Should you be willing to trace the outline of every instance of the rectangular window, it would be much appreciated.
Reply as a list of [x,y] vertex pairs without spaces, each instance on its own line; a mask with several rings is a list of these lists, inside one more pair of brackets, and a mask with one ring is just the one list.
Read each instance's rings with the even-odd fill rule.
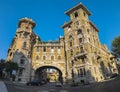
[[80,28],[80,21],[76,21],[74,24],[74,25],[76,29]]
[[22,66],[25,62],[25,60],[23,59],[22,60],[21,58],[20,63]]
[[89,29],[87,29],[87,33],[89,34]]
[[78,36],[80,34],[82,34],[82,30],[80,28],[77,32]]
[[39,60],[39,56],[36,56],[36,60]]
[[84,67],[83,71],[84,69],[84,75],[86,75],[86,71]]
[[86,15],[86,14],[87,13],[83,12],[85,18]]
[[59,49],[61,49],[60,45],[58,48]]
[[81,58],[82,62],[82,64],[85,64],[85,59],[83,58]]
[[72,42],[70,42],[70,47],[72,47]]
[[68,31],[71,31],[71,26],[69,24],[68,29]]
[[78,17],[78,13],[76,11],[74,14],[75,18]]
[[29,27],[26,27],[26,29],[29,29]]
[[20,33],[19,36],[20,37],[23,35]]
[[80,76],[83,77],[83,69],[80,69]]
[[80,52],[83,53],[84,52],[83,47],[80,47]]
[[43,52],[46,52],[46,47],[44,45],[43,50]]
[[23,34],[25,39],[26,38],[28,37],[28,33],[25,33]]
[[36,51],[39,52],[40,48],[38,47],[36,47]]
[[51,48],[52,49],[54,49],[53,45]]
[[76,20],[75,25],[79,26],[81,24],[79,23],[81,22],[77,21]]
[[96,75],[96,67],[94,67],[94,71]]
[[89,37],[89,43],[91,41]]
[[12,52],[11,51],[10,56],[12,56]]
[[61,60],[61,56],[58,56],[58,60]]
[[71,49],[71,56],[73,56],[73,51]]
[[61,47],[59,46],[58,48],[58,52],[60,52],[61,51]]
[[23,44],[23,48],[26,48],[27,42],[24,42]]
[[47,57],[43,56],[43,60],[46,60],[46,58]]
[[17,75],[21,76],[23,73],[23,69],[19,69],[19,74]]
[[72,35],[69,35],[69,39],[73,38],[72,37]]
[[54,60],[54,56],[51,56],[51,60]]
[[51,52],[54,52],[54,47],[52,45],[51,50]]
[[82,43],[82,38],[79,38],[79,43]]

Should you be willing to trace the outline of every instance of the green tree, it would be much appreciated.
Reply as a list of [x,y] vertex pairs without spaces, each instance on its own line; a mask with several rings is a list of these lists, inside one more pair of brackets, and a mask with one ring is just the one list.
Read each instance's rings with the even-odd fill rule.
[[112,43],[112,51],[114,55],[116,55],[119,59],[120,57],[120,36],[119,36],[115,38]]
[[6,60],[2,59],[0,61],[0,78],[3,78],[3,71],[5,68],[5,61]]
[[8,73],[10,73],[10,76],[12,76],[12,71],[15,70],[17,71],[18,69],[18,64],[15,62],[10,61],[6,62],[5,66],[7,74]]

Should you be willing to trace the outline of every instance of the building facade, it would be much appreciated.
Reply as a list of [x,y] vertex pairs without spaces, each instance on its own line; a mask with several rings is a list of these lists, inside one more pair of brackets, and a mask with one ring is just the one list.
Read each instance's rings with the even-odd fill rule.
[[62,81],[71,83],[72,82],[97,82],[102,81],[108,78],[111,74],[115,73],[119,73],[118,72],[116,65],[117,60],[108,50],[106,46],[106,45],[101,44],[99,38],[98,33],[99,31],[97,27],[89,20],[89,16],[91,15],[90,11],[82,4],[80,3],[74,7],[64,13],[66,14],[70,17],[70,21],[66,22],[61,26],[64,30],[64,36],[60,37],[58,41],[51,41],[45,42],[40,40],[40,37],[35,34],[33,30],[35,26],[35,22],[32,20],[28,18],[24,18],[20,20],[19,19],[18,28],[14,37],[11,45],[8,51],[8,55],[7,60],[10,61],[18,62],[19,66],[19,69],[16,76],[16,81],[20,81],[25,82],[36,78],[35,76],[39,74],[39,71],[48,67],[50,68],[51,67],[58,70],[61,76]]

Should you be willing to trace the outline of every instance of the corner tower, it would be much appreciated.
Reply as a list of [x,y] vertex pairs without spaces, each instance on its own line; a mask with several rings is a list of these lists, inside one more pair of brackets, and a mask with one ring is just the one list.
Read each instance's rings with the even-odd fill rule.
[[31,80],[32,72],[32,63],[31,59],[33,46],[35,44],[37,36],[34,34],[33,29],[34,28],[36,24],[35,23],[32,19],[27,18],[24,18],[20,19],[18,23],[18,27],[14,38],[13,39],[12,43],[8,51],[8,54],[7,61],[10,61],[17,62],[19,67],[17,72],[16,75],[16,79],[14,80],[25,83],[30,80]]
[[[106,48],[106,52],[101,48],[102,46],[99,40],[98,33],[99,31],[95,25],[89,20],[89,16],[91,15],[90,11],[82,4],[81,3],[66,11],[65,14],[66,14],[70,17],[70,21],[69,22],[65,22],[63,26],[62,26],[64,30],[65,44],[67,59],[67,71],[69,72],[68,77],[68,79],[72,79],[72,82],[91,82],[100,81],[104,80],[104,76],[101,72],[101,68],[100,64],[99,64],[101,60],[97,60],[101,57],[103,59],[101,52],[102,53],[106,53],[106,57],[110,57],[109,56],[108,54],[109,52]],[[98,71],[97,73],[95,72]],[[107,62],[107,58],[106,59]]]
[[32,48],[35,42],[36,35],[34,34],[33,29],[35,26],[36,25],[34,21],[31,19],[25,17],[25,18],[20,19],[18,23],[18,27],[15,35],[13,39],[10,47],[8,51],[8,56],[7,60],[10,61],[8,60],[12,60],[13,56],[16,51],[21,52],[26,56],[26,57],[31,58]]

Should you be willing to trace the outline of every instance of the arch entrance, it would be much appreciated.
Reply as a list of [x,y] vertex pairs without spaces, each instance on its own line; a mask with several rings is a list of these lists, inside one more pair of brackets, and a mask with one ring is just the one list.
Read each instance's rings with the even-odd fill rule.
[[47,80],[49,82],[57,82],[58,81],[63,82],[63,78],[62,71],[56,67],[52,66],[42,66],[38,68],[35,70],[35,79],[38,80]]

